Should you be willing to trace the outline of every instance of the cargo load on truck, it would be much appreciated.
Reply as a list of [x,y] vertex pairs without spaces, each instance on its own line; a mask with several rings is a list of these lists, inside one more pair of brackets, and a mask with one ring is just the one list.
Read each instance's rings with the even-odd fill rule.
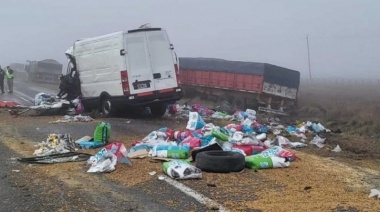
[[144,108],[149,107],[153,116],[162,116],[166,112],[167,104],[173,103],[182,97],[182,90],[179,86],[179,74],[177,58],[173,47],[165,30],[161,28],[155,28],[145,27],[137,29],[117,32],[100,36],[78,40],[74,44],[66,53],[69,62],[67,74],[64,78],[64,88],[70,99],[75,98],[80,95],[83,103],[86,110],[98,109],[106,116],[111,116],[120,111],[124,111],[131,106]]
[[215,98],[218,102],[227,101],[231,104],[234,109],[244,109],[247,107],[256,108],[262,111],[273,112],[286,115],[286,110],[293,108],[296,103],[298,90],[300,82],[300,72],[266,63],[247,62],[210,58],[195,58],[183,57],[179,59],[181,77],[181,81],[186,94],[193,95],[198,95],[205,98]]
[[37,82],[52,83],[56,84],[59,83],[59,78],[62,73],[62,67],[64,66],[57,61],[53,59],[44,59],[46,60],[36,61],[27,61],[25,67],[25,69],[28,74],[28,80],[32,82]]

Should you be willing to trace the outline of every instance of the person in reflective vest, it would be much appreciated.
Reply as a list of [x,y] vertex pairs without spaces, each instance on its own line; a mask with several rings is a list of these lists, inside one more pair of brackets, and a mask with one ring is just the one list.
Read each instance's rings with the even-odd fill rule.
[[6,93],[4,91],[4,84],[5,72],[1,67],[0,65],[0,86],[1,92],[2,94]]
[[8,66],[7,65],[6,76],[7,80],[8,90],[9,93],[13,93],[13,85],[14,75],[13,75],[14,73],[12,69]]

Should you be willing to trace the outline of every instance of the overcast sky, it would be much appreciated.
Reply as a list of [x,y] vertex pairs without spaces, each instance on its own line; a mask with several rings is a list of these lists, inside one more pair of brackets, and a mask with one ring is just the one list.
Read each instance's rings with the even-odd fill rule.
[[317,78],[330,77],[343,77],[380,78],[380,0],[237,0],[233,1],[205,0],[106,0],[0,0],[0,64],[4,66],[14,62],[23,63],[27,60],[55,59],[66,65],[64,53],[78,38],[90,37],[118,31],[136,28],[145,23],[149,23],[153,26],[165,28],[176,49],[178,56],[213,57],[236,60],[271,63],[300,71],[303,78],[308,77],[308,70],[306,36],[309,35],[312,75]]

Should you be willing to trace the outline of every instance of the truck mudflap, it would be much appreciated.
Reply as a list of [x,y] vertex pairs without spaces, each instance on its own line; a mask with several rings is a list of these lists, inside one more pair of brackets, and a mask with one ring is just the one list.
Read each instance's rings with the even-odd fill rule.
[[289,113],[285,112],[282,110],[278,110],[267,107],[260,107],[257,109],[261,112],[265,112],[279,115],[288,116],[289,116]]

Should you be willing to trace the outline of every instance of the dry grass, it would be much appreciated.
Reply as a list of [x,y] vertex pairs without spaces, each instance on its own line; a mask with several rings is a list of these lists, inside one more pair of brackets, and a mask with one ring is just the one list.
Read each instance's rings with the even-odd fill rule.
[[332,127],[338,127],[345,131],[349,131],[355,134],[362,135],[366,135],[372,137],[380,138],[380,131],[378,130],[380,127],[380,86],[372,85],[347,85],[325,84],[312,83],[314,84],[301,85],[299,96],[299,117],[304,118],[310,118],[323,121]]

